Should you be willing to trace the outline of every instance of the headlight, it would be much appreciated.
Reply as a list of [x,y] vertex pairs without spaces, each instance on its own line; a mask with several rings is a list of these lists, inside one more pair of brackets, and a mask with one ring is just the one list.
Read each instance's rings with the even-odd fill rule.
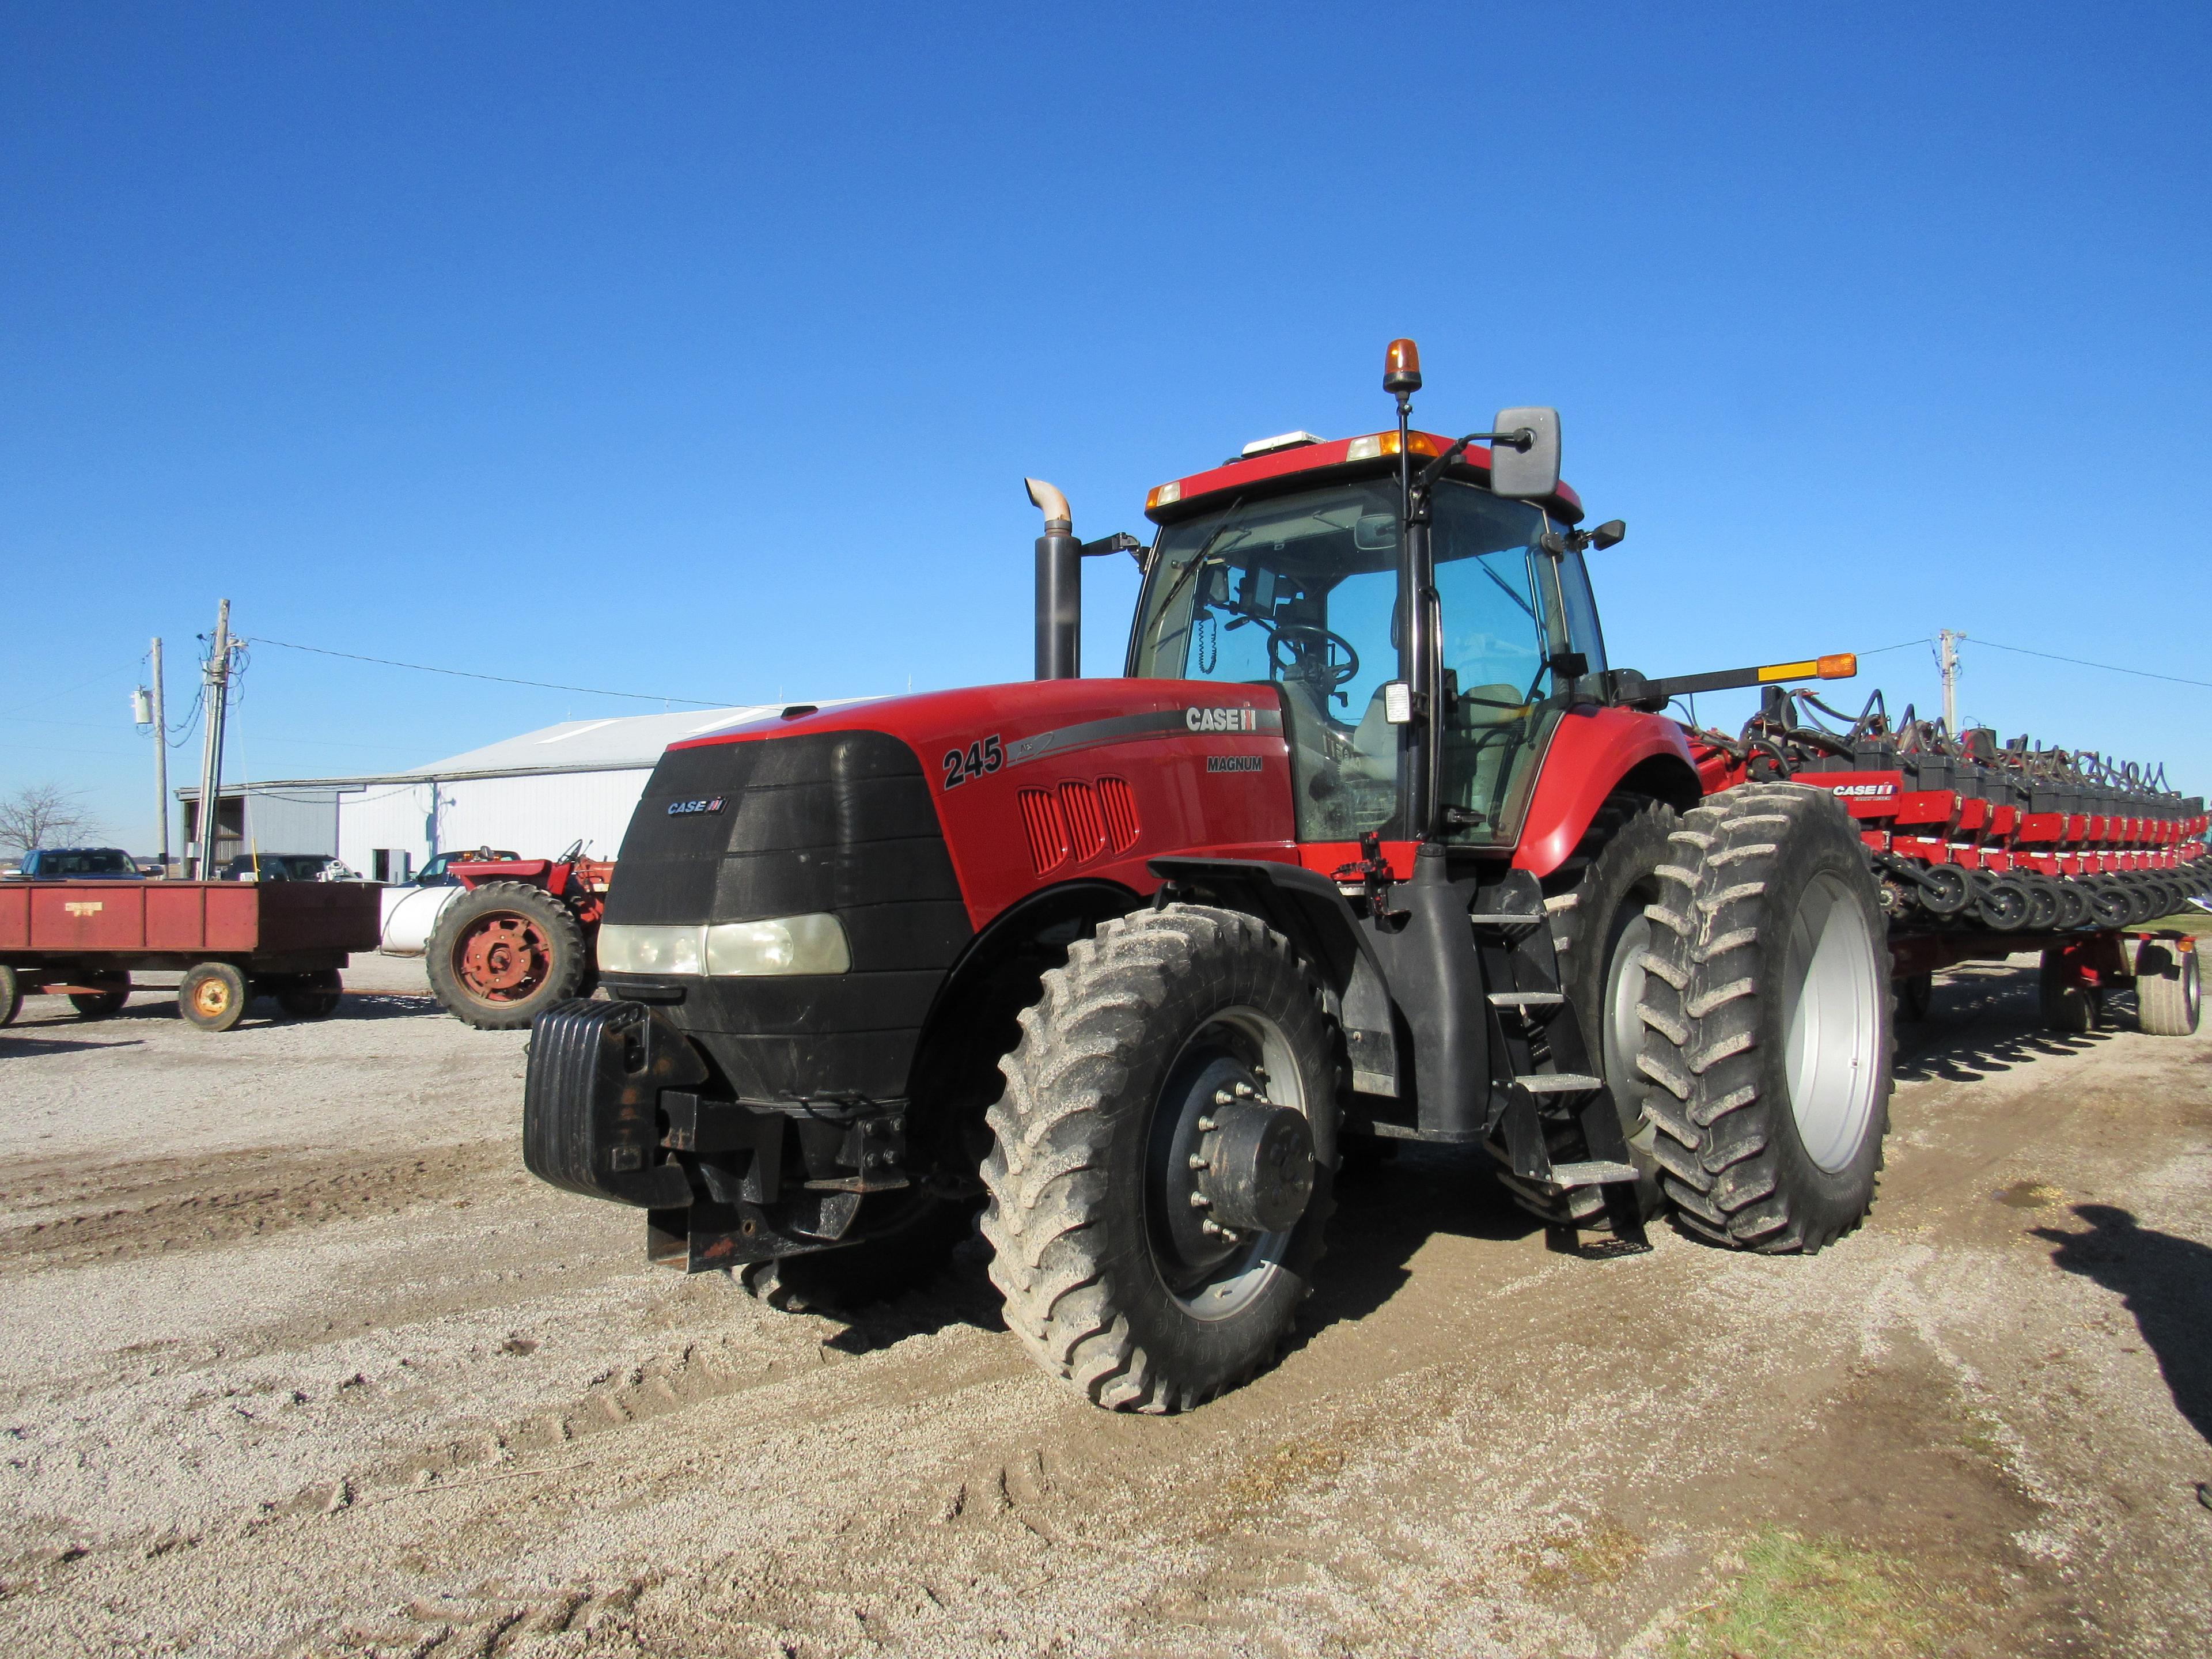
[[599,933],[598,960],[603,972],[721,976],[756,976],[846,973],[851,967],[849,946],[841,923],[834,915],[817,914],[793,917],[706,926],[605,925]]
[[829,914],[813,914],[787,918],[716,925],[705,930],[707,973],[714,976],[825,974],[843,974],[851,969],[849,945],[838,917]]

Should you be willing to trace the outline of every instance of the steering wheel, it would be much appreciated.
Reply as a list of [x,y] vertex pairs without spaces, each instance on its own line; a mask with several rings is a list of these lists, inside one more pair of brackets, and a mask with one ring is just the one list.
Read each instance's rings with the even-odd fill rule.
[[[1268,654],[1272,667],[1285,674],[1295,667],[1304,666],[1310,674],[1317,665],[1319,672],[1313,677],[1325,679],[1330,692],[1358,677],[1359,660],[1356,648],[1344,637],[1319,624],[1311,623],[1277,622],[1269,631]],[[1280,653],[1286,641],[1302,644],[1308,660],[1303,665],[1285,659]],[[1313,663],[1313,644],[1319,642],[1319,665]],[[1329,660],[1334,652],[1341,651],[1344,661]]]

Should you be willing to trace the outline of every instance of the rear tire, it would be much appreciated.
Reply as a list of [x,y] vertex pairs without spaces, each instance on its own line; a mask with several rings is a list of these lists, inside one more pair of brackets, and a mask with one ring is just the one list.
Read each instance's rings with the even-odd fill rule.
[[[1656,1132],[1643,1102],[1651,1085],[1637,1066],[1644,1030],[1638,1012],[1645,975],[1641,956],[1654,943],[1645,908],[1659,898],[1658,867],[1668,861],[1676,817],[1671,806],[1649,797],[1624,791],[1610,796],[1592,820],[1571,861],[1583,866],[1566,903],[1550,900],[1553,942],[1559,953],[1560,980],[1581,1026],[1594,1070],[1611,1085],[1632,1161],[1640,1174],[1636,1191],[1643,1218],[1655,1218],[1665,1202],[1653,1146]],[[1500,1183],[1520,1207],[1549,1226],[1610,1231],[1602,1187],[1559,1188],[1515,1177],[1501,1133],[1488,1142]],[[1557,1160],[1583,1157],[1581,1132],[1569,1125],[1547,1125],[1548,1150]]]
[[20,1011],[21,998],[21,984],[16,971],[12,966],[0,963],[0,1029],[13,1024]]
[[[1044,976],[1042,998],[1019,1015],[1022,1039],[1001,1064],[1006,1091],[987,1116],[995,1140],[981,1171],[991,1200],[982,1224],[1009,1324],[1044,1367],[1106,1408],[1160,1413],[1186,1409],[1241,1383],[1273,1361],[1310,1289],[1331,1200],[1341,1046],[1313,975],[1279,934],[1237,911],[1175,904],[1106,922]],[[1277,1231],[1219,1230],[1193,1197],[1203,1164],[1191,1146],[1219,1141],[1210,1111],[1247,1112],[1245,1099],[1301,1114],[1311,1141],[1310,1182],[1302,1208]]]
[[2144,941],[2138,945],[2135,969],[2140,1030],[2146,1034],[2160,1036],[2188,1036],[2197,1033],[2201,1018],[2201,984],[2197,954],[2195,950],[2178,951],[2164,942]]
[[554,1003],[576,995],[590,965],[582,928],[572,912],[544,890],[522,882],[498,881],[471,889],[447,905],[431,932],[426,951],[427,975],[440,1002],[458,1018],[480,1030],[526,1029],[537,1013]]
[[1771,1253],[1816,1251],[1857,1225],[1871,1206],[1881,1159],[1893,1057],[1891,963],[1879,893],[1853,823],[1831,795],[1804,786],[1772,784],[1735,789],[1684,816],[1660,902],[1651,908],[1657,944],[1650,958],[1643,1016],[1650,1030],[1640,1064],[1659,1087],[1648,1096],[1666,1190],[1685,1226],[1717,1243]]
[[181,1016],[204,1030],[219,1032],[230,1030],[245,1017],[251,994],[244,974],[228,963],[202,963],[189,969],[179,983],[178,998]]

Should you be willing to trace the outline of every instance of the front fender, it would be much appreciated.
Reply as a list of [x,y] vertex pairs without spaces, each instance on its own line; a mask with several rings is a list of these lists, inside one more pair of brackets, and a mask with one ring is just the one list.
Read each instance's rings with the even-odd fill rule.
[[1703,797],[1698,773],[1680,725],[1661,715],[1585,703],[1565,712],[1546,754],[1512,864],[1540,878],[1551,874],[1571,855],[1607,797],[1625,784],[1685,811]]

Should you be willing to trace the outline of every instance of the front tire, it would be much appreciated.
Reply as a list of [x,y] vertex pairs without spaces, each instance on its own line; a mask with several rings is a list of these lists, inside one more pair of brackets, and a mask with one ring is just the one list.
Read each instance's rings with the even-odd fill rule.
[[[1158,1413],[1186,1409],[1241,1383],[1273,1361],[1310,1287],[1329,1212],[1340,1069],[1338,1039],[1315,978],[1282,936],[1243,913],[1176,903],[1104,923],[1043,978],[1043,997],[1018,1017],[1023,1036],[1001,1065],[1006,1088],[988,1115],[995,1141],[981,1170],[990,1199],[982,1229],[995,1254],[989,1272],[1005,1297],[1007,1322],[1043,1366],[1106,1408]],[[1215,1215],[1236,1215],[1238,1200],[1210,1198],[1232,1157],[1224,1147],[1246,1125],[1282,1128],[1281,1109],[1298,1114],[1311,1151],[1307,1168],[1237,1161],[1245,1177],[1263,1168],[1297,1176],[1304,1204],[1224,1230]]]
[[1656,926],[1643,1013],[1650,1031],[1640,1064],[1659,1087],[1649,1094],[1667,1190],[1686,1226],[1718,1243],[1771,1253],[1816,1251],[1859,1224],[1873,1202],[1887,1119],[1893,1057],[1891,962],[1878,890],[1851,820],[1832,796],[1801,785],[1753,785],[1725,794],[1684,816],[1651,918]]
[[79,1017],[87,1020],[108,1019],[121,1012],[127,1003],[131,994],[129,977],[124,975],[118,984],[108,975],[94,976],[91,982],[106,988],[94,992],[69,994],[69,1000]]
[[244,974],[231,963],[214,962],[196,964],[183,975],[177,992],[181,1016],[204,1030],[220,1033],[234,1028],[245,1016],[250,1000],[250,990]]
[[446,905],[432,931],[425,951],[428,978],[441,1003],[463,1022],[483,1030],[525,1029],[545,1006],[576,995],[591,965],[582,928],[572,912],[544,890],[523,882],[500,881],[473,888]]

